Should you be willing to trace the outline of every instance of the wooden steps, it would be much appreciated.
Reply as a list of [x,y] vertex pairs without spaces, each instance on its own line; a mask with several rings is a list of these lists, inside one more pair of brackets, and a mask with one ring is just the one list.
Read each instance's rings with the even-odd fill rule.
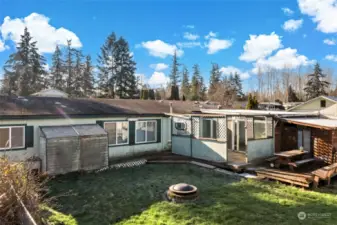
[[256,173],[259,178],[266,178],[274,180],[276,180],[287,183],[304,187],[309,187],[310,185],[313,181],[313,176],[308,174],[293,173],[293,172],[282,171],[274,169],[260,169],[256,171]]

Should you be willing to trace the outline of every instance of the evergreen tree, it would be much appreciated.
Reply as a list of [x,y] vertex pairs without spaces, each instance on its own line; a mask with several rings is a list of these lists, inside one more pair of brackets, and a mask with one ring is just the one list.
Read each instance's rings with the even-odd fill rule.
[[256,109],[258,108],[258,102],[256,96],[253,97],[252,94],[249,94],[248,97],[248,101],[246,107],[246,109],[251,109],[249,110]]
[[238,98],[242,98],[244,95],[242,89],[242,81],[238,73],[235,72],[234,76],[233,77],[233,81],[234,85],[237,95]]
[[288,102],[298,102],[299,100],[296,94],[291,85],[289,85],[288,90]]
[[212,67],[210,74],[210,84],[208,92],[208,95],[211,96],[215,93],[218,85],[219,85],[221,77],[221,74],[219,69],[219,65],[213,62]]
[[75,92],[73,88],[73,84],[76,82],[76,78],[74,75],[74,62],[73,60],[74,50],[71,45],[71,40],[67,40],[67,44],[66,55],[65,64],[66,82],[66,87],[65,91],[71,96],[75,94]]
[[206,99],[206,95],[207,89],[204,83],[203,77],[201,76],[200,75],[199,84],[200,85],[199,92],[199,99],[203,101],[207,100]]
[[16,48],[16,52],[10,55],[4,66],[4,78],[2,86],[2,92],[6,92],[8,94],[16,94],[25,96],[41,90],[41,89],[45,87],[45,78],[46,72],[44,68],[45,64],[45,58],[38,53],[38,49],[36,47],[36,42],[33,42],[29,32],[26,27],[22,36]]
[[128,42],[121,36],[115,44],[114,59],[116,67],[115,81],[116,89],[116,93],[119,98],[132,98],[135,93],[137,88],[136,81],[135,73],[136,69],[136,64],[130,52]]
[[193,74],[191,82],[191,100],[198,100],[200,99],[199,95],[200,87],[200,71],[198,63],[193,66]]
[[83,56],[81,50],[73,50],[73,51],[75,58],[75,62],[73,70],[73,75],[74,79],[72,88],[73,87],[72,92],[73,90],[73,96],[79,97],[83,97],[84,95],[83,91],[84,77],[83,78],[84,65],[82,64]]
[[52,57],[51,77],[50,87],[51,86],[52,88],[64,91],[65,89],[65,83],[63,75],[64,75],[64,70],[65,66],[63,61],[62,58],[62,53],[58,45],[57,45]]
[[98,88],[100,91],[102,96],[107,97],[114,98],[115,96],[115,82],[116,70],[116,66],[114,58],[115,57],[116,41],[116,37],[115,33],[111,33],[107,38],[104,44],[101,48],[101,53],[98,57]]
[[155,93],[153,89],[149,89],[149,99],[151,100],[155,100]]
[[327,95],[326,89],[329,87],[330,83],[324,80],[324,79],[326,76],[322,71],[319,64],[317,63],[316,63],[313,74],[308,75],[309,80],[308,81],[305,88],[304,89],[306,93],[308,99],[311,99],[317,97],[321,95]]
[[175,51],[173,56],[171,68],[170,80],[171,90],[171,94],[170,99],[173,100],[179,100],[179,90],[178,86],[179,78],[179,65],[177,57],[176,51]]
[[182,74],[182,81],[181,88],[181,92],[183,96],[183,97],[187,98],[185,97],[189,98],[190,94],[190,90],[189,75],[188,69],[184,66]]
[[87,55],[86,58],[83,70],[83,82],[82,86],[83,90],[83,94],[87,97],[93,95],[94,85],[95,80],[94,82],[93,68],[90,55]]

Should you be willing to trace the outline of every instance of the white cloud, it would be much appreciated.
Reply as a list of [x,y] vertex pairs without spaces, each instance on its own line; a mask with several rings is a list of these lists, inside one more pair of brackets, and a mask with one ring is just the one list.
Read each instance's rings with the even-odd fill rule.
[[193,25],[185,25],[182,27],[190,29],[194,29],[196,27]]
[[295,31],[300,28],[303,24],[303,19],[296,20],[292,19],[291,19],[287,21],[283,24],[282,28],[286,31]]
[[222,39],[224,40],[213,38],[212,37],[209,41],[209,43],[207,45],[208,49],[207,53],[209,54],[213,54],[221,50],[226,49],[232,46],[233,42],[232,40],[228,40]]
[[0,52],[4,51],[8,49],[10,48],[6,45],[5,44],[0,38]]
[[156,57],[165,58],[170,55],[174,55],[175,50],[176,52],[178,57],[182,56],[184,52],[183,50],[179,49],[178,49],[176,45],[172,45],[164,42],[160,40],[153,40],[155,41],[151,41],[143,42],[142,41],[141,46],[149,51],[149,54]]
[[151,86],[153,87],[154,86],[165,86],[167,85],[169,81],[169,77],[165,76],[166,75],[162,72],[159,72],[155,71],[150,78],[147,83]]
[[265,57],[269,56],[273,51],[278,49],[282,47],[281,41],[281,37],[274,33],[272,33],[269,35],[264,34],[260,35],[250,35],[250,39],[246,41],[245,45],[243,46],[244,52],[241,54],[239,58],[241,61],[252,62]]
[[322,32],[327,33],[337,33],[337,22],[336,18],[337,12],[337,4],[336,0],[298,0],[298,2],[301,13],[305,14],[312,17],[312,19],[316,24],[317,22],[317,29]]
[[278,51],[276,54],[265,59],[260,59],[255,63],[255,67],[253,70],[254,73],[257,73],[259,67],[262,71],[269,69],[282,69],[286,67],[286,68],[291,69],[296,68],[300,66],[307,66],[313,64],[314,62],[313,60],[309,60],[306,56],[298,54],[296,49],[289,48],[285,48]]
[[17,43],[20,41],[20,35],[22,35],[26,26],[32,37],[34,41],[37,41],[37,46],[40,52],[45,53],[50,53],[54,51],[57,44],[62,46],[67,44],[67,40],[72,39],[72,45],[74,48],[78,48],[82,47],[80,40],[73,32],[62,27],[56,28],[49,24],[49,18],[41,14],[35,13],[31,13],[30,15],[24,18],[15,18],[11,19],[9,16],[5,17],[3,23],[0,27],[0,31],[4,40],[11,40]]
[[234,75],[236,73],[240,75],[240,78],[244,80],[244,79],[248,79],[250,76],[251,75],[247,72],[243,72],[239,69],[235,67],[231,66],[227,66],[229,67],[222,67],[221,66],[220,71],[222,74],[227,76],[231,74]]
[[328,45],[336,45],[336,40],[334,39],[324,39],[323,43],[324,43]]
[[203,47],[200,42],[178,42],[177,45],[178,47],[183,48],[190,48],[199,47]]
[[193,41],[197,40],[199,37],[199,35],[190,33],[189,32],[185,32],[184,34],[184,38],[188,40]]
[[205,37],[205,39],[208,39],[213,38],[217,36],[215,32],[210,31]]
[[337,62],[337,55],[329,54],[331,55],[328,55],[324,58],[331,61]]
[[150,67],[151,68],[155,70],[156,71],[160,71],[164,70],[168,68],[168,65],[164,63],[159,63],[157,64],[151,64]]
[[285,7],[281,9],[283,10],[281,11],[283,11],[285,15],[290,16],[294,14],[294,11],[286,7]]

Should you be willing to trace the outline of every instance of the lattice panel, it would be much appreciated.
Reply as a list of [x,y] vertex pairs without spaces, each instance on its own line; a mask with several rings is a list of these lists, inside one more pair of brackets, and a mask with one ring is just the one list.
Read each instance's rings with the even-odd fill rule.
[[217,121],[217,137],[218,139],[226,141],[227,137],[227,129],[226,118],[218,118]]
[[267,126],[267,137],[272,137],[273,135],[273,119],[272,117],[268,117],[266,118]]
[[[186,118],[177,117],[173,117],[173,121],[172,134],[175,135],[179,135],[183,136],[187,135],[191,135],[191,120],[187,118],[185,119]],[[177,129],[178,126],[179,128],[179,123],[180,123],[184,124],[185,128],[186,129]]]
[[192,135],[197,138],[199,138],[200,134],[199,135],[200,131],[200,118],[198,117],[193,117],[192,120],[192,125],[193,133]]
[[253,122],[253,118],[247,118],[246,120],[247,134],[247,138],[249,139],[253,139],[254,137],[254,131]]

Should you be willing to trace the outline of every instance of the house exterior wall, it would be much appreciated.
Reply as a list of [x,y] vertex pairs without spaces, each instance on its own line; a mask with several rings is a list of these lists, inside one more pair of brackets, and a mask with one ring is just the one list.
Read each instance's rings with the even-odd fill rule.
[[191,145],[192,141],[190,136],[172,136],[172,152],[175,154],[187,156],[191,156]]
[[274,138],[267,138],[269,139],[250,140],[248,140],[247,151],[247,158],[248,162],[250,162],[254,160],[265,158],[271,156],[273,156],[274,152]]
[[[57,126],[64,125],[87,124],[95,124],[99,121],[127,121],[128,117],[99,117],[95,118],[82,118],[46,119],[40,118],[42,119],[10,120],[0,120],[0,125],[19,125],[25,124],[28,126],[34,126],[34,146],[24,149],[16,150],[0,151],[0,156],[6,155],[13,161],[20,161],[24,160],[33,156],[39,156],[40,154],[39,147],[40,149],[40,126]],[[148,144],[149,143],[141,144],[118,146],[109,146],[109,156],[110,160],[117,156],[131,156],[135,154],[154,150],[159,151],[163,151],[167,149],[169,145],[169,141],[171,140],[171,126],[170,119],[166,117],[133,117],[133,119],[143,120],[156,119],[161,119],[161,142]]]
[[[321,110],[325,109],[337,103],[334,102],[334,101],[321,97],[318,98],[311,101],[309,101],[300,105],[293,109],[289,109],[289,111],[294,112],[305,112]],[[320,102],[321,100],[325,100],[326,102],[326,107],[322,108],[321,109]]]

